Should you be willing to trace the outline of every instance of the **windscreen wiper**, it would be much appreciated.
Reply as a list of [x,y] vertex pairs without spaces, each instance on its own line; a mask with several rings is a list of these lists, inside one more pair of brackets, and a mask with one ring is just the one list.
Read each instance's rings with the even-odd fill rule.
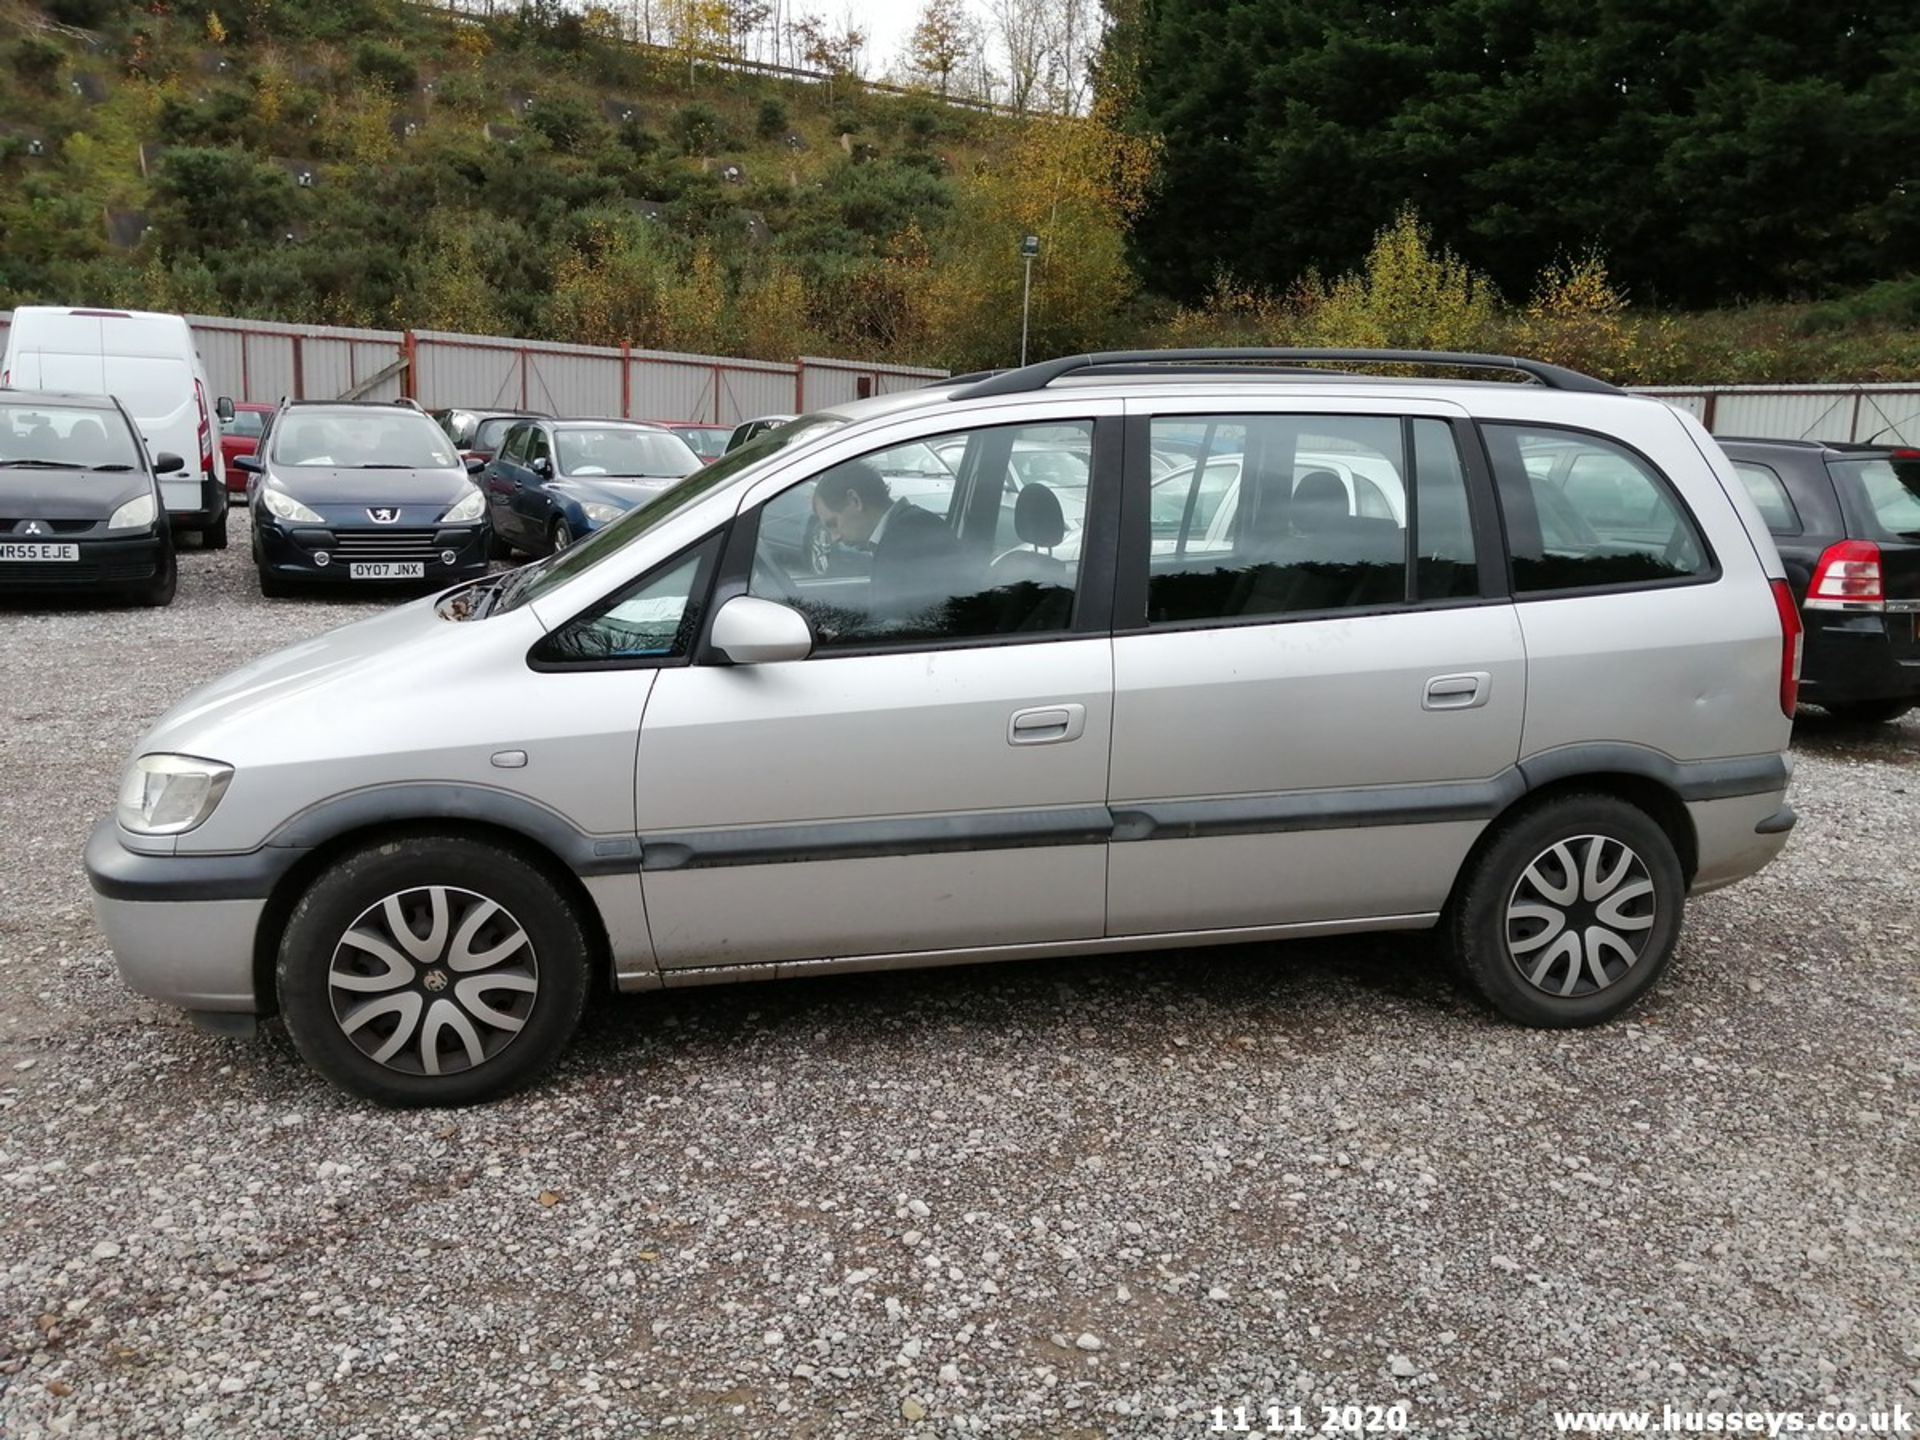
[[0,460],[0,466],[75,469],[85,468],[76,463],[32,458]]

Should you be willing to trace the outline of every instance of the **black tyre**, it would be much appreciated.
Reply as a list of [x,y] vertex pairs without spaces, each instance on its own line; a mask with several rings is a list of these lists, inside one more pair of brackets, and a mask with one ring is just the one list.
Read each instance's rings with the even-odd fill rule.
[[262,596],[269,598],[286,598],[292,596],[295,592],[293,585],[261,567],[258,571],[259,586]]
[[1914,702],[1906,700],[1879,700],[1847,703],[1827,703],[1822,706],[1835,721],[1848,724],[1878,724],[1889,723],[1902,717],[1912,709]]
[[556,518],[552,525],[549,536],[550,544],[550,553],[557,553],[570,547],[574,542],[575,536],[568,522],[563,518]]
[[161,570],[154,580],[132,592],[133,602],[141,607],[162,608],[171,604],[177,592],[178,574],[177,559],[170,546],[163,557]]
[[488,530],[487,553],[491,560],[505,560],[511,557],[512,549],[496,528]]
[[553,1062],[572,1036],[583,1010],[591,950],[583,920],[547,875],[509,850],[481,840],[428,836],[377,843],[339,858],[297,903],[281,939],[277,964],[278,994],[285,1026],[305,1059],[336,1085],[387,1106],[458,1105],[504,1096],[532,1081]]
[[201,532],[203,547],[210,550],[224,550],[228,547],[229,539],[226,519],[224,515],[221,521]]
[[1661,826],[1640,809],[1610,795],[1582,793],[1554,797],[1504,822],[1476,854],[1444,921],[1462,979],[1504,1017],[1532,1027],[1561,1028],[1599,1024],[1625,1011],[1652,987],[1671,960],[1682,926],[1686,885],[1673,844]]

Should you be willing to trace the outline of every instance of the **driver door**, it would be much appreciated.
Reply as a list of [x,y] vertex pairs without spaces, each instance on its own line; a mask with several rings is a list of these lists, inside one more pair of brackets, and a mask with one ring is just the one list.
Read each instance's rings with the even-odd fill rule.
[[[738,575],[738,589],[787,604],[809,617],[816,648],[809,659],[736,666],[715,660],[661,673],[642,723],[636,783],[643,881],[658,963],[665,970],[869,956],[958,958],[975,948],[1100,938],[1105,922],[1107,820],[1104,818],[1114,685],[1104,594],[1112,557],[1099,545],[1057,562],[1034,543],[1002,549],[995,542],[1015,441],[1076,442],[1081,452],[1119,418],[1077,419],[1063,426],[984,425],[960,435],[966,458],[951,485],[895,474],[891,496],[941,518],[956,556],[943,600],[906,624],[876,619],[864,610],[871,576],[814,569],[798,543],[818,474],[748,498],[723,574]],[[888,450],[822,457],[895,469]],[[1094,488],[1117,499],[1117,465],[1095,466]]]

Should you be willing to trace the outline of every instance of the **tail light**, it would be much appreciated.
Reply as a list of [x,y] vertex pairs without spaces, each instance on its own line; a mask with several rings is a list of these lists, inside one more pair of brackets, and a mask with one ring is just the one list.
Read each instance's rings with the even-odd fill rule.
[[1780,704],[1784,715],[1790,719],[1795,715],[1804,644],[1804,631],[1800,615],[1790,588],[1785,580],[1773,580],[1771,587],[1780,623],[1782,644],[1780,682]]
[[1880,549],[1874,542],[1846,540],[1827,547],[1817,563],[1807,595],[1807,606],[1818,609],[1883,610],[1885,601]]
[[197,435],[203,474],[211,478],[214,472],[210,417],[202,384],[196,379],[195,388],[199,416]]

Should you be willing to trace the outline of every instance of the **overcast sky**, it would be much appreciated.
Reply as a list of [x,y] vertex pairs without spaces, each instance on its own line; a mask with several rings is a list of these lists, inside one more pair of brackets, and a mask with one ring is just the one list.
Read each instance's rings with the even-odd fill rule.
[[[847,18],[870,36],[865,58],[867,74],[877,76],[891,69],[905,69],[900,57],[923,8],[923,0],[813,0],[812,7],[836,24]],[[984,0],[967,0],[968,7],[990,35],[992,27],[990,13]],[[799,0],[795,9],[809,8],[805,0]]]

